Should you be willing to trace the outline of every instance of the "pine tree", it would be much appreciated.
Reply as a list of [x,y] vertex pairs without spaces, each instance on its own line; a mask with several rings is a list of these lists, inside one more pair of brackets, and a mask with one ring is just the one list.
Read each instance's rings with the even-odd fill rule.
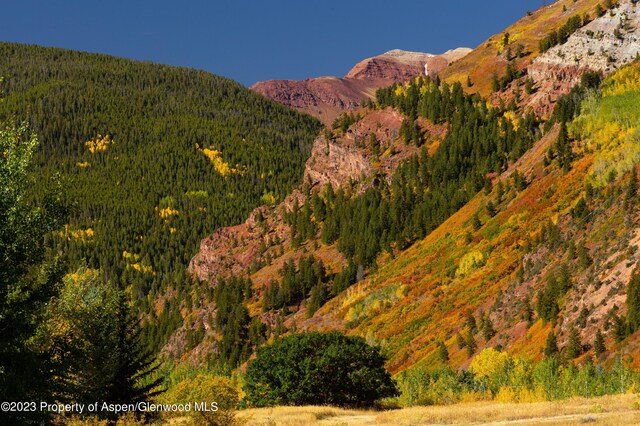
[[446,345],[441,341],[440,340],[437,344],[437,350],[438,358],[443,364],[447,364],[449,360],[449,354]]
[[479,217],[478,213],[475,213],[472,218],[472,226],[475,232],[481,228],[482,224]]
[[626,302],[627,306],[627,321],[630,332],[634,332],[640,328],[640,270],[636,269],[632,275],[628,285]]
[[493,325],[488,315],[484,320],[482,326],[482,332],[484,340],[488,342],[495,334],[495,329],[494,331]]
[[464,338],[461,334],[462,333],[457,333],[456,336],[456,341],[458,349],[462,349],[466,346],[466,342]]
[[544,353],[545,357],[551,357],[557,355],[559,352],[556,337],[552,329],[548,335],[546,342],[545,348],[544,349]]
[[493,217],[497,214],[497,210],[494,203],[491,200],[487,202],[486,207],[487,215],[488,213],[489,217]]
[[570,332],[569,336],[569,340],[567,348],[567,358],[573,359],[581,355],[583,351],[582,345],[579,333],[575,326],[572,326]]
[[594,344],[594,349],[596,357],[600,357],[606,350],[606,348],[603,334],[602,334],[601,330],[597,330],[595,339]]
[[473,335],[469,330],[468,332],[465,341],[465,347],[466,345],[467,353],[468,357],[471,357],[475,353],[477,349],[477,345]]
[[638,189],[638,181],[634,170],[629,180],[625,194],[624,205],[625,210],[628,210],[631,206],[635,205],[637,197]]
[[476,321],[474,316],[472,312],[471,311],[467,311],[466,316],[466,325],[467,329],[473,334],[476,334],[478,330]]
[[558,158],[558,162],[563,171],[568,172],[570,169],[573,156],[571,145],[569,139],[567,127],[566,122],[562,121],[560,127],[559,134],[555,145]]

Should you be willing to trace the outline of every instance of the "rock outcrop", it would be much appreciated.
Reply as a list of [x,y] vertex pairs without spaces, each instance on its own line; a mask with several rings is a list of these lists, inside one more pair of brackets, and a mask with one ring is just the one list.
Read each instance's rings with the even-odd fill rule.
[[[267,257],[275,263],[284,253],[278,249],[284,249],[288,256],[299,256],[291,253],[290,238],[291,230],[284,217],[285,212],[291,210],[296,201],[302,206],[305,199],[306,188],[323,188],[327,183],[335,188],[348,186],[358,191],[364,190],[374,179],[367,179],[378,176],[388,179],[401,162],[420,151],[415,145],[407,145],[397,136],[403,119],[401,114],[389,109],[368,112],[348,129],[347,133],[328,139],[323,135],[317,138],[312,149],[312,154],[306,165],[302,185],[285,198],[280,204],[273,206],[263,206],[255,209],[244,223],[231,227],[221,228],[201,241],[200,248],[189,264],[189,271],[201,280],[211,281],[214,286],[219,276],[244,275],[250,270],[255,271]],[[446,133],[446,126],[421,123],[435,145]],[[379,142],[381,153],[378,158],[373,158],[367,143],[372,133]],[[259,285],[260,277],[253,276],[254,282]]]
[[605,75],[634,60],[640,52],[640,11],[640,6],[629,0],[622,0],[617,6],[579,29],[569,37],[566,43],[553,47],[535,59],[527,68],[527,74],[537,84],[537,91],[529,99],[526,106],[532,108],[540,117],[549,114],[557,99],[568,92],[579,80],[586,71],[597,71]]

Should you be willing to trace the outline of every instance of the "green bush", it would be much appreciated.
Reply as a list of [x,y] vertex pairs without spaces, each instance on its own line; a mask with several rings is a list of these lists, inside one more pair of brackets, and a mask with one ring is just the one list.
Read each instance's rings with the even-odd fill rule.
[[370,406],[378,399],[397,395],[398,391],[394,382],[384,367],[385,358],[381,355],[378,349],[368,345],[363,338],[346,336],[338,332],[324,333],[313,332],[291,335],[276,341],[271,345],[260,348],[255,359],[250,362],[247,369],[245,389],[248,403],[254,406],[289,405],[313,405]]

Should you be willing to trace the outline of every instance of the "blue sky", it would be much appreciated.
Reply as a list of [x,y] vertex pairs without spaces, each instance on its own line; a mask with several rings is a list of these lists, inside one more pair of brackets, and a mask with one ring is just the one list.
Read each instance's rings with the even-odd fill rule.
[[550,0],[444,0],[436,1],[372,0],[366,1],[344,0],[285,0],[137,1],[17,0],[3,3],[0,40],[59,47],[102,53],[142,60],[202,69],[234,79],[246,85],[269,79],[299,79],[324,75],[343,75],[359,60],[396,48],[437,54],[458,46],[475,47],[491,35],[500,31],[530,10],[535,10]]

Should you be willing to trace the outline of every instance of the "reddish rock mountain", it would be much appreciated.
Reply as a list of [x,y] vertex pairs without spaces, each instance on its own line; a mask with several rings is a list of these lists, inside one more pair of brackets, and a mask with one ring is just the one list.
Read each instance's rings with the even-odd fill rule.
[[266,97],[288,106],[310,114],[329,124],[343,111],[355,108],[361,101],[373,97],[376,89],[420,75],[436,73],[445,68],[452,62],[465,56],[471,49],[459,48],[447,52],[441,55],[393,50],[377,56],[363,60],[354,66],[344,78],[332,77],[320,77],[300,81],[286,80],[274,80],[257,83],[250,88]]

